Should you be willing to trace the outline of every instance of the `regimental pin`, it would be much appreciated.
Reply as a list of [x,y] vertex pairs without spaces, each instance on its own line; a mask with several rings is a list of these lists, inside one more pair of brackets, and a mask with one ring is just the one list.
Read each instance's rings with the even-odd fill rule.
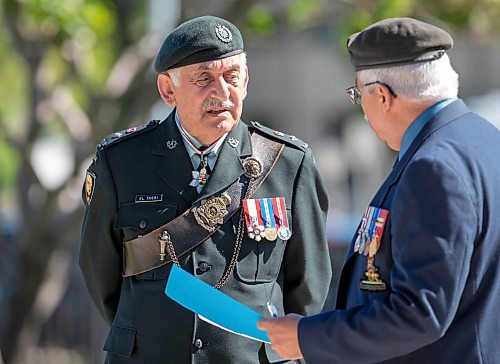
[[386,285],[384,281],[380,277],[379,269],[374,264],[374,257],[368,257],[367,262],[367,269],[364,274],[367,278],[360,281],[360,287],[362,290],[373,291],[381,291],[386,290]]
[[239,144],[239,140],[233,137],[231,137],[228,139],[228,143],[231,147],[236,148]]
[[274,131],[275,135],[283,137],[285,134],[284,133],[279,131],[275,131],[275,133]]
[[220,24],[217,24],[215,27],[215,32],[218,39],[225,43],[229,43],[232,39],[232,34],[229,29],[225,26]]
[[217,197],[213,196],[207,200],[202,200],[200,206],[192,209],[192,211],[198,224],[210,232],[215,231],[219,226],[223,224],[224,218],[228,212],[227,208],[231,205],[231,198],[228,193],[224,192],[221,196]]
[[291,140],[295,141],[299,139],[295,136],[293,135],[291,135],[289,136]]
[[166,142],[166,144],[168,149],[173,150],[178,144],[177,140],[173,139]]

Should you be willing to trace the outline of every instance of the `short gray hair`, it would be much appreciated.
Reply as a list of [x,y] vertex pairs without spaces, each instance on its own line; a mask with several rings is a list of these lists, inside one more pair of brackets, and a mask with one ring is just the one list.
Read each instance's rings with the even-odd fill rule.
[[[448,98],[453,98],[457,97],[459,84],[458,75],[451,65],[448,55],[444,54],[441,58],[433,61],[392,67],[368,69],[357,72],[357,78],[360,84],[364,84],[376,81],[389,85],[396,95],[400,95],[416,102],[436,101]],[[373,92],[375,86],[367,86],[368,92]]]
[[[167,71],[166,72],[169,76],[173,82],[174,86],[179,86],[181,81],[180,78],[180,67],[176,68],[174,68]],[[244,52],[240,54],[240,63],[242,71],[244,74],[246,68],[245,67],[247,64],[247,60],[246,53]]]

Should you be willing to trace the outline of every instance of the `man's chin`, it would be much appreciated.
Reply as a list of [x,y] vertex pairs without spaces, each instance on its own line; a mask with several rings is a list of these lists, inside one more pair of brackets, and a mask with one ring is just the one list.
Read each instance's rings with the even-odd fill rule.
[[210,125],[219,129],[224,129],[231,130],[232,128],[237,122],[230,113],[221,113],[223,114],[215,115],[207,115],[206,114],[205,119],[208,123]]

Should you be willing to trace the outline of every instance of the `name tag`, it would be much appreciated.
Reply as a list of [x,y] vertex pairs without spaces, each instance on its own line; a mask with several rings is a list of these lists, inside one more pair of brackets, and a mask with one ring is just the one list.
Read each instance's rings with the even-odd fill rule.
[[163,194],[155,194],[147,195],[143,194],[145,195],[136,195],[135,198],[135,203],[139,203],[156,202],[161,202],[163,199]]

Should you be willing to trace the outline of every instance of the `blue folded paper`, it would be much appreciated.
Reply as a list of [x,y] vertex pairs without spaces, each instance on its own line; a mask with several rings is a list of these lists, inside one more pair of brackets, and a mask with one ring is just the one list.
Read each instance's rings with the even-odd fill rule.
[[257,321],[263,317],[258,313],[195,277],[178,266],[173,265],[165,290],[166,295],[184,307],[197,314],[201,319],[230,332],[262,342],[271,343],[266,332],[257,328]]

